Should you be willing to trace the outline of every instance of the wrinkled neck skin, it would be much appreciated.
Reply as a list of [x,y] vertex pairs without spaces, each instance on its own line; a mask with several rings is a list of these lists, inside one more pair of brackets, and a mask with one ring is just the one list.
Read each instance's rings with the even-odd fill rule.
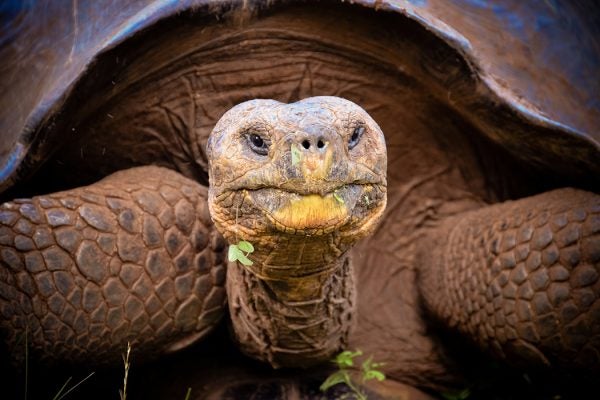
[[346,251],[348,246],[335,234],[312,237],[292,235],[280,235],[271,238],[271,245],[256,245],[257,250],[252,254],[253,266],[244,266],[238,263],[230,263],[227,276],[227,289],[234,337],[244,352],[252,357],[268,362],[274,367],[305,367],[328,360],[347,345],[349,333],[354,320],[355,302],[355,285],[350,259]]

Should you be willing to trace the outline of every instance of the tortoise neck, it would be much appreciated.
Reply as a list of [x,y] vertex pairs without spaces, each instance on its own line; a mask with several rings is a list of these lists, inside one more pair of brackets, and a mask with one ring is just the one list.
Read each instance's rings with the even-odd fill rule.
[[[230,263],[227,276],[227,286],[231,318],[234,336],[242,351],[255,358],[268,362],[275,367],[303,367],[328,360],[337,352],[346,347],[355,312],[355,288],[352,265],[348,256],[344,255],[329,265],[322,266],[318,272],[305,276],[295,276],[284,279],[260,277],[249,269],[236,263]],[[259,265],[254,265],[252,269],[265,270]]]
[[256,244],[256,249],[252,254],[253,265],[247,267],[255,276],[264,281],[272,282],[272,285],[281,288],[278,292],[278,298],[299,301],[320,296],[320,290],[324,280],[340,267],[344,255],[354,243],[343,240],[339,235],[333,234],[318,236],[306,236],[283,234],[262,235],[262,242],[257,240],[259,238],[251,238],[252,242]]

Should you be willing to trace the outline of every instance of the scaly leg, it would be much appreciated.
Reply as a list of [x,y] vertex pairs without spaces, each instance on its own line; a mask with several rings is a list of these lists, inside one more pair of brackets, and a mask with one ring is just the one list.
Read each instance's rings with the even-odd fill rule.
[[226,300],[225,288],[225,242],[213,227],[208,211],[206,188],[174,171],[157,167],[140,167],[116,173],[92,185],[62,192],[9,202],[0,206],[0,327],[5,333],[12,348],[27,335],[28,347],[43,357],[76,361],[112,361],[118,358],[130,341],[137,354],[158,354],[182,348],[204,336],[222,317]]
[[481,348],[491,350],[497,356],[528,365],[541,365],[568,368],[600,370],[600,195],[574,189],[561,189],[528,198],[494,205],[444,221],[423,245],[420,254],[420,283],[423,298],[428,309],[445,324],[457,329],[473,339]]

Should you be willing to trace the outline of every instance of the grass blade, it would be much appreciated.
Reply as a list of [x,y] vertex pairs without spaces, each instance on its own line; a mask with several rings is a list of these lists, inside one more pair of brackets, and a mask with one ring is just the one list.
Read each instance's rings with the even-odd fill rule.
[[91,377],[92,376],[93,376],[95,372],[91,372],[88,376],[83,379],[72,387],[62,395],[55,400],[60,400],[62,399]]
[[53,398],[52,400],[58,400],[63,391],[71,380],[72,378],[73,377],[69,377],[65,382],[63,385]]
[[25,336],[25,380],[24,385],[25,383],[24,392],[24,399],[27,400],[28,394],[28,326],[26,323]]
[[127,389],[128,375],[130,367],[130,363],[129,358],[131,350],[131,346],[129,341],[127,344],[127,350],[125,355],[122,355],[123,360],[124,364],[124,371],[123,390],[119,390],[121,400],[126,400],[127,394]]

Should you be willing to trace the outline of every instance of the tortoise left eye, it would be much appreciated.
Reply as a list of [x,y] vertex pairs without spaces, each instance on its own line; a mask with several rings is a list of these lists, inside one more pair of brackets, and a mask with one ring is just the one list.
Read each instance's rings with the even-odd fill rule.
[[348,148],[351,149],[355,147],[359,142],[365,130],[364,126],[360,126],[355,128],[348,142]]

